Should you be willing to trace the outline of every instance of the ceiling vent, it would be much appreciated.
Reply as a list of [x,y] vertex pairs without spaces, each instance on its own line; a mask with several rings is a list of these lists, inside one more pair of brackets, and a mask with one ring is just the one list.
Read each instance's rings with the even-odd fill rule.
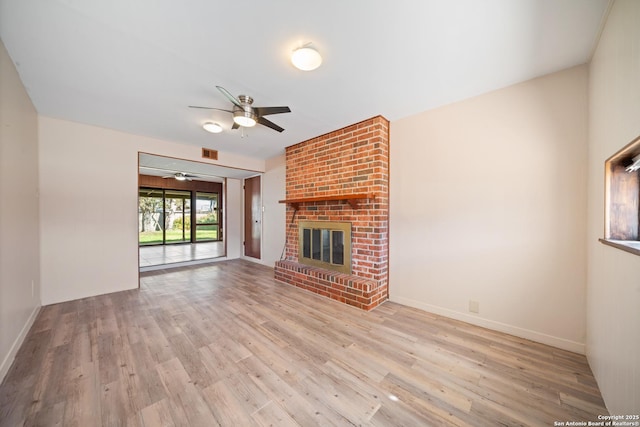
[[218,160],[218,151],[202,147],[202,157],[207,159],[214,160]]

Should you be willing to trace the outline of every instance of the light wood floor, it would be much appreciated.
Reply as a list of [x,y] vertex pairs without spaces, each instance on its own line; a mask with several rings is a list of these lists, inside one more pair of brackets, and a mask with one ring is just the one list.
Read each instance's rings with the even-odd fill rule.
[[593,420],[607,412],[585,357],[387,302],[369,314],[275,281],[272,269],[245,261],[236,260],[162,273],[145,273],[139,289],[43,307],[0,390],[0,426],[184,425],[201,426],[377,425],[426,426],[434,425],[509,426],[550,426],[555,421]]
[[225,257],[225,245],[223,241],[217,241],[213,242],[203,242],[188,244],[177,244],[159,245],[139,246],[139,264],[140,268],[145,268],[162,265],[195,261],[200,261],[214,258]]

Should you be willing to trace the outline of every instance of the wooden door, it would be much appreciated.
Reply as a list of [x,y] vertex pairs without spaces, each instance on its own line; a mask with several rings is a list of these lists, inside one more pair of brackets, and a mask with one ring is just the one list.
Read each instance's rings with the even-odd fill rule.
[[244,225],[244,234],[245,238],[244,245],[244,255],[259,259],[261,258],[261,218],[262,220],[260,189],[261,185],[260,176],[245,179],[244,204]]

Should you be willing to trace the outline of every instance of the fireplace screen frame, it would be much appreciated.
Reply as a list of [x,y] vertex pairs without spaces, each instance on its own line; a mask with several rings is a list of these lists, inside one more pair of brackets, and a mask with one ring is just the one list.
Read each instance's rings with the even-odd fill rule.
[[[351,250],[351,222],[313,221],[300,221],[298,225],[299,242],[298,245],[298,262],[304,264],[322,268],[347,274],[351,274],[352,253]],[[333,250],[333,240],[334,232],[342,232],[343,240],[343,264],[338,264],[334,263]],[[311,248],[314,246],[313,234],[319,234],[321,239],[318,243],[321,252],[320,259],[314,259]],[[304,229],[310,230],[309,234],[310,238],[309,246],[310,250],[310,257],[304,257]],[[330,238],[328,245],[323,245],[323,233],[314,233],[313,230],[328,230]],[[324,250],[329,247],[329,262],[323,261],[326,253]]]

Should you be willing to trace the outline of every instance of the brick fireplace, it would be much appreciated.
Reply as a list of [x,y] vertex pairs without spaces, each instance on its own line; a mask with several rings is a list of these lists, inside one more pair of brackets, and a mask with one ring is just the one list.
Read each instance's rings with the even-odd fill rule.
[[[388,191],[389,169],[389,122],[381,115],[286,148],[286,200],[281,202],[287,203],[287,229],[285,258],[275,264],[275,275],[276,279],[365,310],[371,310],[388,299]],[[318,264],[310,265],[300,258],[299,222],[316,224],[311,228],[320,227],[319,223],[349,223],[351,231],[351,264],[349,269],[342,271],[324,268]]]

